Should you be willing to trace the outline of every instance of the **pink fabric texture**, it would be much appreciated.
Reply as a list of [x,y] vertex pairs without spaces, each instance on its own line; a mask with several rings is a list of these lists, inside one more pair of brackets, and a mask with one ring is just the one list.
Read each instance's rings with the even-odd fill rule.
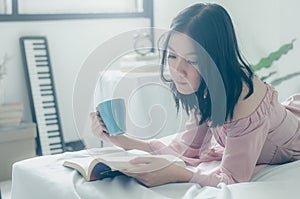
[[[213,160],[221,161],[220,168],[212,173],[203,173],[199,170],[194,172],[193,176],[190,182],[198,183],[202,186],[217,186],[221,181],[226,184],[230,184],[249,181],[253,175],[262,164],[281,164],[300,159],[300,94],[292,96],[282,103],[278,103],[278,92],[271,86],[267,84],[267,92],[264,98],[256,110],[250,116],[213,128],[209,128],[207,122],[199,126],[198,123],[200,116],[194,117],[194,112],[191,111],[190,117],[186,124],[186,130],[179,136],[178,136],[167,146],[158,140],[154,140],[150,141],[150,146],[154,154],[170,154],[178,156],[186,162],[186,164],[196,167],[202,162],[215,161]],[[213,135],[219,145],[211,146],[211,139]]]

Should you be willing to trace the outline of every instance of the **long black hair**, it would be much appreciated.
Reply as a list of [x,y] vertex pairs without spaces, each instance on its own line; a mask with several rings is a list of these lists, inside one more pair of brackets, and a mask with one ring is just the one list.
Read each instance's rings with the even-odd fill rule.
[[[164,46],[162,51],[161,66],[161,77],[163,81],[170,83],[170,87],[173,94],[178,112],[180,105],[185,109],[188,115],[190,110],[196,108],[195,115],[200,113],[201,117],[199,125],[206,121],[211,121],[213,126],[218,126],[224,124],[228,118],[232,121],[235,106],[240,96],[244,82],[248,86],[249,90],[244,99],[248,98],[253,92],[253,81],[252,83],[253,73],[247,63],[243,58],[238,47],[237,41],[233,25],[230,17],[226,10],[221,6],[216,4],[207,4],[199,3],[191,6],[180,12],[173,20],[170,27],[170,31],[164,39],[160,38],[159,42],[163,41]],[[164,73],[167,62],[167,53],[168,43],[172,35],[172,31],[174,31],[186,34],[200,45],[207,53],[215,65],[221,78],[224,92],[223,96],[217,91],[219,86],[215,85],[216,90],[210,89],[209,85],[214,83],[214,73],[203,78],[203,74],[208,73],[212,73],[207,65],[201,63],[199,69],[201,77],[199,89],[195,93],[187,95],[180,93],[177,89],[174,82],[166,78]],[[223,116],[212,117],[213,114],[220,109],[225,110]],[[225,104],[221,105],[220,100],[225,100]],[[199,60],[203,60],[203,57],[198,57]],[[213,110],[213,106],[218,107]],[[223,97],[225,99],[219,99]],[[214,98],[219,100],[214,100]]]

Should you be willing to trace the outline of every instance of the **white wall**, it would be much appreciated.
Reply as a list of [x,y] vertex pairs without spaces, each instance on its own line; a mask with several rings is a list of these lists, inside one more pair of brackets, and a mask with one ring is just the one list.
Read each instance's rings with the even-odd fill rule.
[[193,0],[183,0],[185,1],[177,0],[154,0],[154,11],[155,15],[154,17],[155,23],[155,27],[160,28],[169,28],[170,23],[173,17],[175,17],[177,13],[181,11],[184,8],[188,6],[201,1]]
[[[0,22],[0,57],[6,52],[13,58],[8,64],[8,74],[5,80],[6,102],[22,101],[25,105],[25,110],[24,121],[30,121],[31,119],[29,108],[28,95],[25,84],[25,79],[18,40],[20,36],[29,35],[43,35],[48,38],[58,100],[63,127],[64,136],[66,141],[78,140],[78,137],[74,125],[72,111],[72,91],[76,75],[81,65],[91,51],[104,41],[121,32],[135,28],[148,26],[148,21],[141,19],[124,19],[102,20],[79,20],[57,21],[35,22]],[[299,38],[295,43],[295,49],[275,64],[282,75],[293,71],[300,70],[300,61],[297,59],[300,52],[300,26],[298,26],[296,19],[300,18],[300,14],[297,9],[300,7],[300,2],[296,0],[289,0],[285,1],[275,0],[267,0],[261,1],[257,0],[247,1],[230,0],[224,1],[210,1],[211,2],[220,2],[230,13],[234,21],[242,51],[250,63],[255,63],[263,56],[276,49],[282,44],[287,42],[294,38]],[[170,21],[180,10],[189,5],[200,1],[188,0],[184,1],[178,0],[154,0],[155,20],[155,26],[161,28],[168,28]],[[299,77],[284,83],[278,87],[281,100],[293,93],[300,91],[300,85],[298,84],[300,77]]]
[[[258,0],[246,1],[229,0],[225,1],[219,1],[230,13],[234,21],[240,46],[245,56],[250,63],[255,64],[259,61],[259,59],[278,49],[281,45],[289,42],[295,38],[297,39],[294,45],[294,49],[273,64],[274,69],[278,70],[278,74],[276,74],[274,78],[280,77],[300,70],[300,63],[299,59],[300,49],[300,26],[297,25],[300,14],[298,10],[300,6],[300,2],[296,0],[289,0],[285,1],[275,0],[266,0],[262,1]],[[291,95],[297,92],[300,92],[300,83],[299,85],[300,76],[284,82],[275,88],[279,91],[279,100],[282,101]]]
[[0,23],[0,57],[6,52],[12,57],[7,66],[7,75],[4,82],[5,86],[5,98],[6,102],[23,101],[25,106],[24,121],[31,121],[29,102],[24,73],[19,44],[19,37],[27,35],[39,35],[46,36],[48,40],[54,80],[55,82],[57,98],[59,106],[65,140],[68,141],[78,139],[73,120],[72,107],[72,97],[73,85],[78,72],[82,64],[89,54],[93,50],[104,41],[121,32],[139,27],[147,26],[150,23],[144,19],[122,19],[118,20],[79,20],[57,21],[35,22],[24,22]]

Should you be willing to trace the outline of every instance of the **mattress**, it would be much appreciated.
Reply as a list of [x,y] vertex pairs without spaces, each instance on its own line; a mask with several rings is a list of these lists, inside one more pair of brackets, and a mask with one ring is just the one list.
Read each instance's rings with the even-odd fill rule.
[[[155,187],[149,188],[141,184],[133,178],[126,176],[119,176],[91,182],[86,182],[80,174],[76,171],[62,166],[65,159],[89,155],[91,150],[84,150],[76,152],[68,152],[56,155],[36,157],[18,162],[13,165],[12,186],[12,191],[11,195],[12,199],[54,199],[52,198],[61,199],[78,199],[97,199],[101,198],[106,199],[111,198],[116,199],[123,198],[138,199],[169,198],[175,199],[178,198],[189,199],[193,198],[209,199],[213,198],[252,199],[265,199],[300,198],[300,187],[299,183],[300,177],[300,161],[297,161],[281,165],[277,165],[267,166],[253,177],[250,182],[228,185],[221,183],[216,187],[201,187],[200,185],[191,183],[171,183]],[[203,168],[212,168],[216,166],[221,162],[203,163]],[[94,152],[100,151],[104,149],[94,149]]]

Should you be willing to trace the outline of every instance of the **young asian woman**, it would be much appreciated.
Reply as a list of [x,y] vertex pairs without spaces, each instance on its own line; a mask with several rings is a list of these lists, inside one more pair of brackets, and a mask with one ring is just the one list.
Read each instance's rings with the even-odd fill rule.
[[[135,178],[142,183],[149,187],[174,182],[190,182],[197,183],[203,186],[216,186],[220,183],[230,184],[250,181],[259,165],[282,164],[300,159],[300,95],[294,95],[282,103],[278,102],[278,93],[272,86],[261,81],[252,71],[240,53],[232,21],[229,14],[221,5],[199,3],[182,10],[173,20],[169,30],[160,41],[162,46],[161,55],[161,75],[163,80],[169,84],[178,109],[181,107],[185,109],[190,118],[186,123],[186,130],[168,145],[163,144],[160,140],[143,141],[125,135],[119,136],[108,136],[107,131],[99,114],[95,112],[90,114],[93,122],[93,133],[98,137],[125,149],[139,149],[154,154],[170,154],[175,155],[184,160],[186,164],[195,167],[195,170],[184,168],[158,158],[141,157],[133,160],[131,164],[140,164],[143,169],[122,171],[126,174]],[[219,168],[209,173],[196,168],[200,163],[214,161],[220,161]],[[170,79],[165,76],[166,68],[170,73]],[[217,141],[216,145],[211,144],[212,137]]]

